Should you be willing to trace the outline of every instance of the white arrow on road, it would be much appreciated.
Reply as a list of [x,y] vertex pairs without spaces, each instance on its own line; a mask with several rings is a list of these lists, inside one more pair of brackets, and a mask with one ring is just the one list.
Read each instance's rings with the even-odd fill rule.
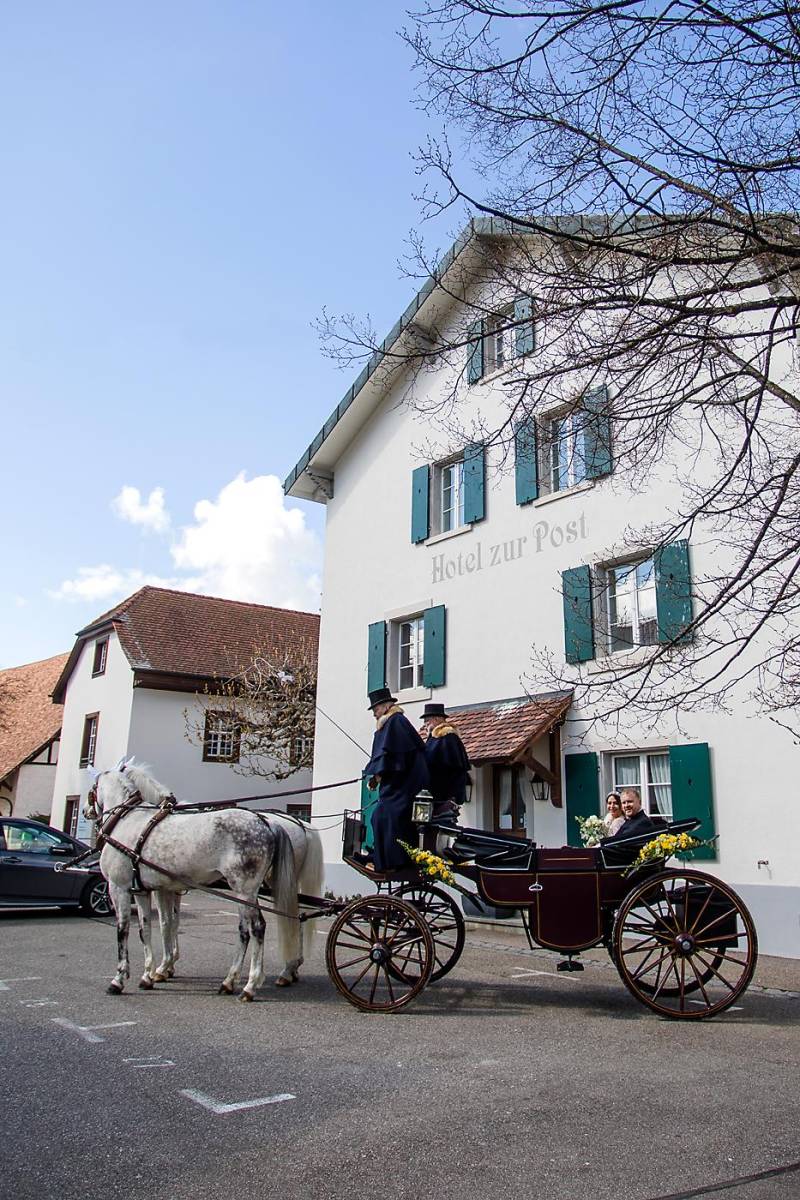
[[86,1041],[90,1043],[101,1043],[106,1040],[94,1031],[137,1025],[136,1021],[126,1021],[102,1024],[91,1026],[80,1026],[64,1018],[59,1017],[50,1019],[59,1025],[76,1033]]
[[274,1104],[295,1099],[293,1094],[281,1094],[238,1102],[226,1103],[215,1099],[201,1092],[191,1089],[183,1089],[180,1094],[217,1115],[224,1115],[232,1112]]
[[15,977],[17,978],[12,978],[0,980],[0,991],[7,991],[11,990],[8,985],[12,983],[21,982],[40,981],[42,977]]

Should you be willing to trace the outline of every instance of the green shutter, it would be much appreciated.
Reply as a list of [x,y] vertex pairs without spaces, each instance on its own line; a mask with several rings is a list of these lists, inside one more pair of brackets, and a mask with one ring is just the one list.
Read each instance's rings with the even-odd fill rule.
[[537,499],[539,494],[538,483],[537,433],[535,420],[531,417],[527,422],[521,423],[515,430],[515,484],[517,505],[523,505]]
[[361,819],[365,826],[365,835],[362,845],[362,849],[368,852],[372,851],[374,844],[374,835],[371,820],[371,816],[378,801],[379,795],[379,789],[371,790],[367,787],[367,778],[362,778],[361,787]]
[[692,633],[687,628],[692,622],[691,578],[689,560],[689,542],[679,541],[664,546],[654,554],[658,639],[662,643],[691,641]]
[[609,404],[608,389],[604,386],[589,391],[583,399],[584,419],[584,447],[586,471],[586,478],[597,478],[610,473],[613,468],[611,441],[611,426],[608,408]]
[[514,305],[515,337],[515,355],[520,357],[530,353],[535,349],[535,330],[533,316],[533,300],[525,295],[517,298]]
[[[705,742],[700,744],[671,746],[669,750],[673,819],[677,820],[692,817],[701,818],[702,824],[693,836],[704,839],[711,839],[716,833],[714,816],[712,782],[709,747]],[[693,858],[715,860],[718,855],[715,847],[701,849],[694,854]]]
[[464,520],[467,524],[480,521],[485,518],[485,452],[482,444],[471,444],[464,449]]
[[429,493],[430,471],[428,464],[412,470],[412,504],[411,537],[412,542],[416,544],[425,541],[429,535]]
[[565,755],[565,776],[567,839],[568,844],[572,846],[582,846],[579,827],[575,818],[600,814],[598,755],[593,752],[582,753]]
[[588,564],[562,572],[562,583],[565,641],[565,655],[568,663],[580,663],[594,658],[594,641],[591,578],[591,573]]
[[386,686],[386,640],[387,630],[385,622],[381,621],[369,625],[368,654],[368,668],[367,691],[370,692]]
[[446,612],[444,604],[424,610],[423,685],[430,688],[444,686],[446,679]]
[[482,319],[468,326],[467,333],[469,340],[467,346],[467,380],[469,384],[475,383],[482,378],[484,371],[484,323]]

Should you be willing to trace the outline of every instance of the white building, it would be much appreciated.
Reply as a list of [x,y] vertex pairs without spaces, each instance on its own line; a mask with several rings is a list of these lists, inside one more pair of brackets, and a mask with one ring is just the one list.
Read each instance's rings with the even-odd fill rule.
[[[408,405],[409,370],[388,353],[413,322],[415,336],[447,337],[464,319],[460,305],[429,280],[321,429],[284,483],[287,494],[327,504],[326,549],[319,659],[319,706],[363,747],[368,749],[374,725],[365,705],[367,691],[386,682],[415,723],[427,699],[442,701],[459,725],[475,766],[472,802],[461,818],[469,825],[525,832],[545,846],[577,841],[575,816],[600,811],[611,785],[638,784],[650,811],[702,817],[705,836],[718,835],[718,852],[702,865],[734,885],[753,911],[763,951],[800,957],[800,807],[796,801],[796,751],[784,730],[744,709],[734,717],[704,712],[666,715],[654,735],[623,727],[611,740],[579,735],[579,717],[569,692],[529,697],[521,681],[530,669],[532,642],[587,672],[602,673],[604,660],[620,646],[667,639],[691,617],[691,579],[712,565],[716,547],[700,530],[654,559],[645,545],[638,559],[610,560],[608,551],[628,524],[662,520],[671,502],[673,471],[668,456],[634,499],[614,464],[601,414],[579,447],[566,419],[555,413],[548,442],[569,452],[547,458],[519,436],[510,469],[500,470],[499,455],[473,443],[437,462],[422,457],[430,434],[416,404]],[[533,329],[525,324],[525,296],[507,297],[523,320],[503,348],[490,330],[473,342],[459,386],[460,419],[499,417],[504,376],[533,346]],[[365,756],[327,720],[317,727],[315,785],[357,777]],[[434,407],[453,385],[452,371],[423,370],[414,381],[415,400]],[[341,862],[337,830],[325,833],[329,883],[337,891],[356,890]],[[315,817],[359,807],[358,789],[315,793]],[[596,604],[616,594],[630,615],[626,627],[601,633]],[[459,287],[469,275],[469,235],[457,242],[444,265],[444,283],[457,264]],[[592,395],[581,401],[592,412]]]
[[20,817],[50,813],[59,747],[62,707],[52,703],[51,693],[67,661],[67,654],[63,654],[0,672],[0,693],[2,697],[2,727],[0,731],[0,814]]
[[[89,833],[81,814],[89,783],[86,766],[109,770],[123,757],[132,755],[149,765],[156,777],[172,789],[180,802],[238,799],[269,793],[275,797],[255,805],[308,815],[310,795],[284,795],[310,786],[310,770],[300,770],[280,782],[238,773],[240,733],[204,692],[248,665],[255,651],[280,658],[293,648],[315,650],[319,624],[318,615],[149,587],[145,587],[81,630],[56,684],[52,698],[64,704],[61,745],[52,804],[52,824],[85,838]],[[192,726],[203,729],[200,738],[187,736]]]

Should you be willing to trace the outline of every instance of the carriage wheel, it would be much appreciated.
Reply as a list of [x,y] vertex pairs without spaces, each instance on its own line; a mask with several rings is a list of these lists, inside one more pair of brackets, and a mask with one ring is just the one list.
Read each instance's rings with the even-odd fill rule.
[[338,990],[350,1003],[365,1011],[396,1011],[410,1002],[430,980],[435,961],[434,941],[424,917],[409,904],[392,896],[377,895],[354,901],[340,913],[330,930],[326,944],[326,965],[331,979]]
[[465,923],[460,908],[445,891],[434,886],[423,884],[412,884],[403,886],[392,894],[414,907],[426,921],[434,942],[435,960],[429,982],[434,982],[446,975],[457,963],[463,951],[465,939]]
[[662,1016],[680,1019],[702,1019],[726,1010],[744,991],[751,980],[757,960],[757,939],[751,915],[734,891],[714,877],[692,870],[664,871],[640,884],[629,894],[618,909],[613,932],[613,957],[625,985],[638,1000]]

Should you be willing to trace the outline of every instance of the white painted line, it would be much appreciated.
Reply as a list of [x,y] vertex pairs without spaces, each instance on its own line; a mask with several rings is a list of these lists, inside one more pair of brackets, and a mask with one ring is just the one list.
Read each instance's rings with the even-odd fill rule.
[[106,1039],[98,1035],[95,1031],[136,1025],[137,1021],[126,1021],[103,1024],[92,1026],[79,1026],[64,1018],[50,1018],[55,1023],[76,1033],[86,1041],[90,1043],[103,1043]]
[[[703,1007],[706,1007],[706,1003],[704,1001],[695,999],[690,999],[688,1002],[691,1004]],[[728,1012],[743,1011],[743,1007],[734,1005],[727,1009]]]
[[174,1060],[162,1060],[160,1055],[141,1058],[124,1058],[123,1062],[130,1065],[135,1069],[175,1067]]
[[19,982],[40,981],[42,977],[18,977],[16,978],[12,978],[0,980],[0,991],[7,991],[11,990],[8,986],[9,984]]
[[574,982],[578,982],[573,978],[576,973],[572,972],[557,973],[551,971],[529,970],[523,970],[511,976],[511,978],[518,979],[530,976],[545,976],[551,978],[560,978],[564,976]]
[[216,1115],[225,1115],[229,1113],[278,1103],[295,1099],[293,1094],[279,1094],[274,1096],[257,1098],[241,1102],[226,1103],[215,1099],[201,1092],[191,1089],[183,1089],[180,1094],[212,1112]]
[[43,998],[39,999],[22,1000],[18,1001],[20,1005],[31,1008],[36,1007],[59,1006],[59,1002],[48,998]]

